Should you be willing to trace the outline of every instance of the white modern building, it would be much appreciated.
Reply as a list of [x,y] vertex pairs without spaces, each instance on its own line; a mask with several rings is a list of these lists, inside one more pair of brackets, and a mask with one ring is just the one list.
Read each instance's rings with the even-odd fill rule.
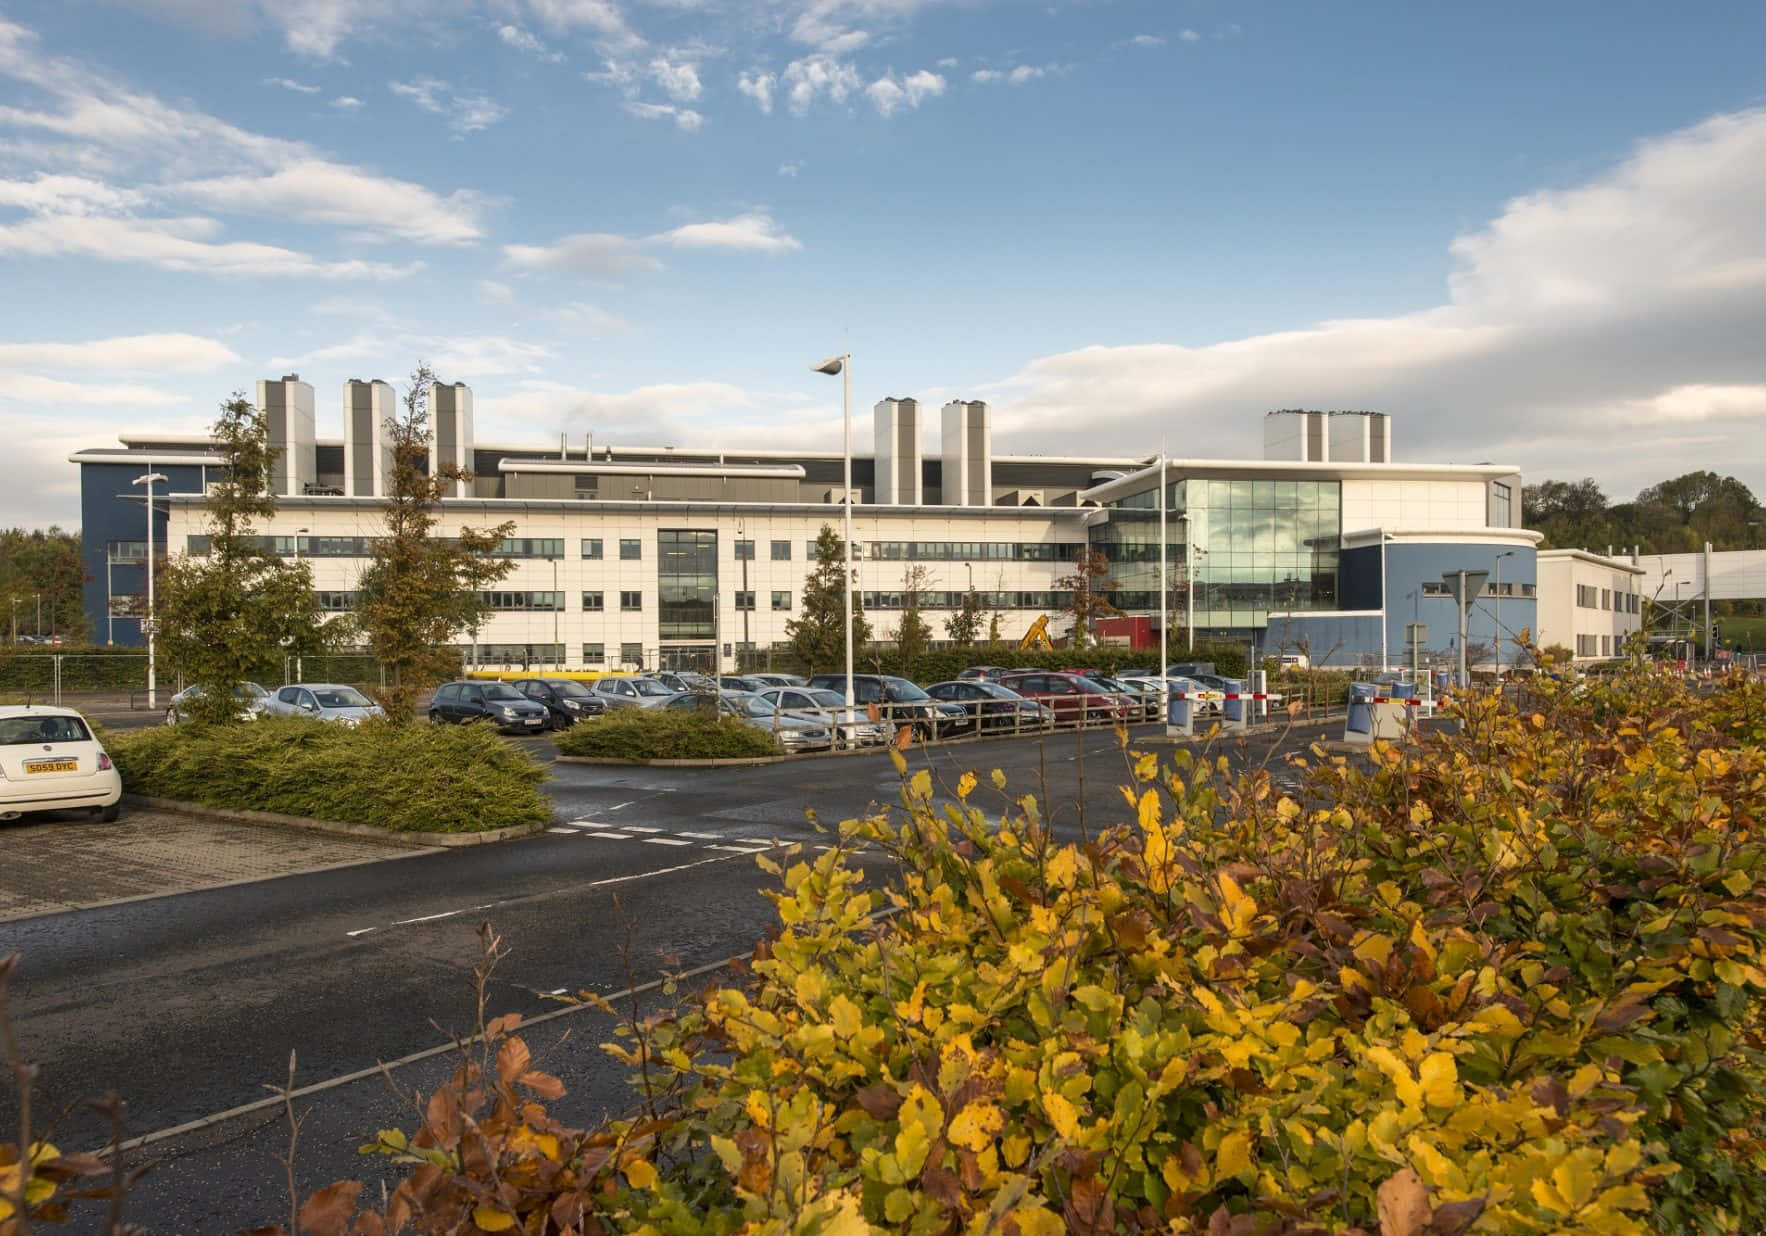
[[1537,563],[1540,584],[1538,646],[1570,648],[1577,663],[1622,657],[1627,641],[1641,629],[1646,598],[1642,590],[1645,570],[1623,558],[1608,557],[1577,549],[1558,549],[1538,552]]
[[[1536,626],[1534,552],[1538,537],[1519,528],[1520,477],[1512,466],[1392,463],[1390,419],[1372,414],[1273,413],[1265,422],[1265,459],[1167,459],[1162,473],[1149,459],[995,454],[987,404],[956,399],[944,406],[929,456],[917,400],[891,397],[873,408],[873,453],[852,460],[857,583],[875,637],[892,631],[916,569],[920,604],[937,635],[971,589],[1013,643],[1045,613],[1061,631],[1062,579],[1085,548],[1108,554],[1126,639],[1153,644],[1159,607],[1158,491],[1165,484],[1168,607],[1173,633],[1258,643],[1270,653],[1303,641],[1327,665],[1397,663],[1408,625],[1428,626],[1431,649],[1449,651],[1456,628],[1441,571],[1497,568],[1473,615],[1473,640]],[[785,641],[822,528],[841,528],[843,456],[832,453],[603,444],[562,439],[551,445],[475,442],[471,389],[460,383],[436,387],[430,461],[469,465],[475,479],[453,486],[440,527],[515,525],[501,551],[515,566],[493,592],[470,652],[483,662],[594,667],[733,666],[743,651],[761,653]],[[342,437],[317,437],[310,387],[291,374],[259,390],[291,466],[278,470],[279,512],[261,532],[274,551],[308,558],[328,609],[348,611],[382,525],[389,461],[385,424],[398,400],[384,381],[345,384]],[[141,432],[70,456],[81,469],[92,628],[118,644],[139,641],[146,525],[131,480],[149,468],[169,477],[153,521],[156,554],[204,551],[207,484],[220,461],[207,441]]]

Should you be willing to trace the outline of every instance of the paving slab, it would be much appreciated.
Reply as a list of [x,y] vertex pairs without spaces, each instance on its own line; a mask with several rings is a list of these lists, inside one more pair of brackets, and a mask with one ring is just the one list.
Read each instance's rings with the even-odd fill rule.
[[420,856],[424,853],[376,840],[201,818],[170,811],[125,808],[119,820],[107,824],[80,813],[53,813],[0,823],[0,922],[359,864]]

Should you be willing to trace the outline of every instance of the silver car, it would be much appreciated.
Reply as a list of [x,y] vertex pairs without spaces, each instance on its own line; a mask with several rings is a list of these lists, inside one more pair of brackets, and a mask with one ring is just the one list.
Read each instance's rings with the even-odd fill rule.
[[[236,715],[238,720],[256,720],[267,711],[270,694],[265,688],[254,682],[245,682],[236,685],[232,691],[239,705]],[[175,724],[187,718],[195,701],[204,694],[202,686],[193,684],[172,696],[167,709],[166,720],[168,724]]]
[[724,714],[773,735],[787,752],[827,749],[834,745],[832,730],[826,721],[817,717],[785,712],[754,692],[725,691],[718,695],[680,695],[665,705],[670,708],[688,710],[713,707],[715,701]]
[[837,726],[840,744],[846,747],[886,744],[890,736],[889,727],[881,722],[871,721],[866,710],[855,705],[849,710],[840,692],[822,688],[796,687],[771,687],[757,692],[756,696],[779,710],[819,719],[824,725]]
[[649,708],[663,706],[681,694],[657,679],[638,675],[606,676],[594,681],[591,688],[595,695],[602,699],[608,709]]
[[278,716],[300,716],[341,723],[353,727],[370,718],[385,717],[382,708],[355,688],[344,684],[292,684],[281,688],[265,703],[265,713]]

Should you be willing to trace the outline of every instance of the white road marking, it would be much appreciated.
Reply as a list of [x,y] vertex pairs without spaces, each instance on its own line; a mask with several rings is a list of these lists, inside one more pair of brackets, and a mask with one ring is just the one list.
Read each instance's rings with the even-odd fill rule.
[[378,929],[375,926],[346,932],[346,935],[353,938],[370,933]]
[[763,852],[766,847],[756,848],[732,845],[712,844],[705,848],[716,850],[725,851],[742,854],[755,854]]
[[618,811],[633,805],[636,800],[619,803],[607,809],[610,811]]
[[545,830],[551,834],[574,835],[578,830],[568,827],[553,827]]
[[648,826],[620,825],[619,827],[627,831],[643,833],[659,833],[665,831],[663,828]]
[[466,912],[465,910],[451,910],[445,912],[403,920],[395,920],[392,925],[406,925],[434,921],[451,917]]
[[607,831],[609,832],[592,832],[581,834],[594,839],[615,839],[624,840],[637,839],[627,833]]
[[722,840],[723,834],[713,834],[697,832],[681,832],[676,835],[697,840]]
[[688,841],[683,839],[666,837],[646,837],[642,839],[647,843],[674,846],[686,846],[692,844]]

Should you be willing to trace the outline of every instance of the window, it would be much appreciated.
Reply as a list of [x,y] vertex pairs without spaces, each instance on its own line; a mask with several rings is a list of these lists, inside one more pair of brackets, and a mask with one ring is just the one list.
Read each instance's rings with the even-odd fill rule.
[[734,556],[737,561],[753,561],[755,554],[755,541],[751,539],[738,539],[733,542]]
[[1608,611],[1613,609],[1611,589],[1601,589],[1600,594],[1600,600],[1598,608]]
[[788,540],[772,540],[770,544],[770,556],[772,561],[791,561],[792,542]]
[[1491,527],[1510,527],[1512,520],[1512,488],[1506,484],[1499,482],[1492,482],[1490,488],[1488,522]]
[[625,612],[638,612],[642,610],[643,595],[641,591],[622,591],[620,595],[621,601],[621,610]]
[[599,560],[603,558],[603,541],[599,538],[586,538],[581,540],[581,558]]
[[604,612],[604,593],[600,591],[586,591],[581,593],[581,607],[583,611],[589,613]]
[[539,591],[485,591],[480,594],[483,605],[489,610],[496,612],[525,611],[563,611],[563,592]]
[[752,611],[755,607],[755,593],[751,591],[736,591],[735,596],[735,608],[739,611]]
[[599,665],[605,661],[605,648],[603,643],[583,643],[582,648],[582,660],[585,665]]
[[358,593],[354,591],[321,591],[316,592],[320,609],[326,612],[345,612],[352,611],[357,607]]
[[1597,637],[1591,634],[1578,634],[1576,638],[1576,656],[1591,657],[1597,655],[1596,650],[1598,646]]
[[677,529],[657,531],[658,577],[658,635],[662,640],[711,639],[716,631],[716,609],[718,605],[718,535],[714,531]]
[[528,667],[537,664],[560,664],[564,659],[564,646],[560,644],[495,643],[477,645],[478,662]]
[[791,594],[789,590],[782,591],[776,590],[771,593],[771,610],[776,611],[789,611],[791,607]]
[[641,560],[641,540],[633,538],[619,540],[619,555],[621,560]]
[[1576,585],[1576,605],[1580,608],[1598,608],[1598,590],[1592,585]]
[[563,538],[505,538],[490,556],[508,558],[561,558],[563,554]]
[[641,643],[621,643],[620,648],[620,655],[621,663],[642,667],[643,661],[643,649]]
[[1611,656],[1611,648],[1612,636],[1603,634],[1600,638],[1602,656]]
[[[107,543],[107,554],[109,562],[114,565],[145,563],[147,544],[143,541],[112,541]],[[188,540],[188,553],[198,556],[206,556],[209,551],[209,538],[205,536],[190,536]]]

